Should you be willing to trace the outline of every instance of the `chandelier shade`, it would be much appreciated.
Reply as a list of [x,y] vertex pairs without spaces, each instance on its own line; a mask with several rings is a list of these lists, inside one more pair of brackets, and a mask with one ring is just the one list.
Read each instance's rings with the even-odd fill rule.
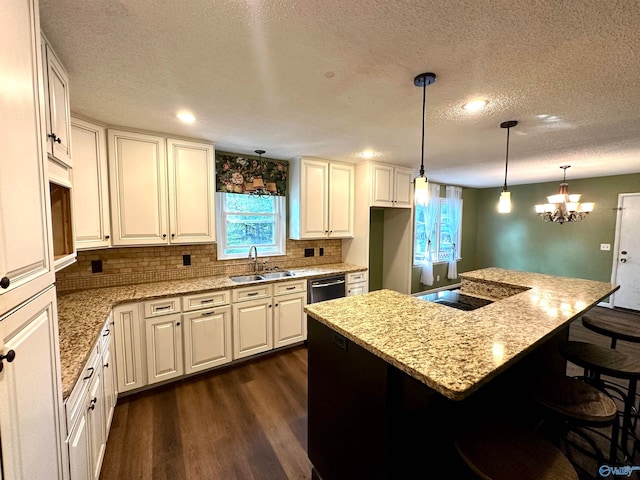
[[559,193],[547,197],[547,203],[535,205],[535,212],[546,222],[559,223],[559,224],[582,221],[587,215],[593,211],[595,203],[591,202],[587,202],[581,203],[581,194],[569,194],[568,185],[566,181],[566,171],[571,165],[564,165],[560,167],[564,171],[563,176],[563,181],[560,185]]

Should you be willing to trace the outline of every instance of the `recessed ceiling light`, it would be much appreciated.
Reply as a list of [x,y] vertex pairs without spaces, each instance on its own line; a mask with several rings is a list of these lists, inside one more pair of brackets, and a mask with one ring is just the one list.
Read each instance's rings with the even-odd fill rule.
[[368,159],[378,155],[379,154],[371,150],[366,150],[358,154],[360,157]]
[[476,112],[481,110],[487,106],[488,102],[489,101],[483,100],[474,100],[467,103],[463,106],[464,109],[470,112]]
[[543,119],[549,117],[549,115],[547,114],[540,114],[535,116],[538,118]]
[[176,115],[179,120],[180,120],[185,123],[194,123],[195,121],[195,116],[192,114],[188,112],[180,112]]

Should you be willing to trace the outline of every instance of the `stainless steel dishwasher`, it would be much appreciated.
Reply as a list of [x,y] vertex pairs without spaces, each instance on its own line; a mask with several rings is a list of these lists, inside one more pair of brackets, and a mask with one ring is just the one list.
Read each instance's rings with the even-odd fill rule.
[[345,274],[337,275],[325,277],[308,281],[308,303],[314,303],[344,297],[346,284],[345,279]]

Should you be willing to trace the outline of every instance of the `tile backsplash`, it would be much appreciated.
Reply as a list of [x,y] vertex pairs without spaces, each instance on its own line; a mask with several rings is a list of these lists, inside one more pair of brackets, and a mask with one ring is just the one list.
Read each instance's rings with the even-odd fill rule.
[[[91,250],[78,252],[76,263],[56,273],[56,284],[58,292],[90,288],[96,288],[166,280],[173,280],[218,275],[245,274],[252,271],[254,264],[247,259],[217,261],[216,244],[201,244],[197,245],[157,246],[151,247],[126,247]],[[301,241],[287,240],[286,255],[273,257],[259,257],[261,261],[267,260],[271,266],[276,266],[282,269],[336,263],[342,262],[342,241],[337,239],[329,240],[305,240]],[[183,266],[183,255],[190,255],[191,265]],[[305,249],[313,249],[315,256],[305,257]],[[102,272],[92,273],[100,262],[96,261],[102,261]],[[323,256],[318,255],[323,248]]]

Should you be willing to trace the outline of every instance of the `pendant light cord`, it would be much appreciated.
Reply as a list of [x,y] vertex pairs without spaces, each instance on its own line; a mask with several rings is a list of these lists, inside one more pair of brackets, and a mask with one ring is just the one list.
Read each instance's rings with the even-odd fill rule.
[[424,155],[425,133],[425,124],[426,102],[426,78],[423,82],[423,93],[422,116],[422,143],[421,156],[420,177],[424,177]]
[[505,171],[505,175],[503,191],[507,192],[507,176],[508,164],[509,150],[510,128],[507,128],[507,141],[506,150]]

